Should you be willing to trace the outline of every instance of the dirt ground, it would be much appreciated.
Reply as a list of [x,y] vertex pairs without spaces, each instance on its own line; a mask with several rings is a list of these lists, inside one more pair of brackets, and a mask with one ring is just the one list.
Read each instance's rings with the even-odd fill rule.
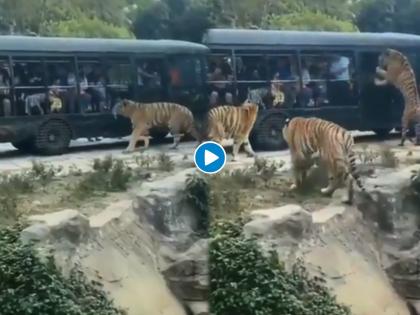
[[[72,193],[87,172],[91,172],[94,158],[103,158],[110,155],[115,159],[122,160],[135,172],[145,172],[150,173],[146,181],[152,181],[164,178],[188,169],[194,169],[193,154],[196,144],[192,142],[183,142],[177,150],[169,150],[170,144],[153,145],[147,152],[138,152],[131,154],[122,154],[125,144],[112,144],[112,147],[98,148],[78,149],[62,156],[46,157],[34,157],[19,155],[3,146],[3,153],[0,147],[0,171],[4,174],[20,172],[31,169],[33,160],[37,160],[48,167],[61,168],[56,176],[46,184],[39,185],[31,192],[19,197],[18,208],[20,213],[25,215],[44,213],[69,208],[76,208],[87,215],[91,215],[103,210],[105,206],[121,200],[132,198],[133,194],[141,189],[141,183],[146,179],[130,181],[128,190],[121,192],[96,192],[87,198],[78,199],[73,197]],[[254,165],[254,159],[241,155],[238,162],[231,162],[228,150],[228,161],[222,174],[239,169],[246,170],[238,172],[239,181],[243,183],[255,179],[255,183],[250,185],[237,184],[213,175],[212,180],[216,194],[222,196],[216,202],[216,206],[225,210],[215,213],[216,217],[220,216],[227,217],[235,216],[240,212],[283,205],[289,203],[299,203],[309,210],[328,204],[329,198],[322,197],[319,193],[320,187],[315,187],[310,192],[309,199],[307,194],[302,196],[288,192],[288,188],[291,184],[290,161],[288,150],[269,152],[257,152],[258,157],[267,160],[269,164],[274,162],[278,165],[268,181],[263,181],[263,175],[245,172]],[[381,142],[363,141],[356,145],[356,149],[359,159],[359,163],[373,168],[377,166],[398,167],[404,164],[420,164],[420,147],[416,147],[407,142],[406,146],[402,148],[397,145],[399,140],[395,139]],[[173,164],[173,169],[165,170],[157,166],[148,168],[141,163],[145,160],[156,161],[161,153],[167,154]],[[230,193],[234,187],[238,193],[233,197]]]

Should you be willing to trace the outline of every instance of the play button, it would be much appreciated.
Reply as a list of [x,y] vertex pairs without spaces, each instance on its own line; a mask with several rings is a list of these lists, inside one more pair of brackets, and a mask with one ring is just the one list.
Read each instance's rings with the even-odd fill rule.
[[197,168],[202,172],[208,174],[213,174],[219,172],[225,166],[226,160],[226,154],[224,148],[219,144],[210,140],[199,145],[195,151],[194,156],[194,162]]
[[207,166],[212,163],[218,160],[219,158],[218,156],[207,150],[205,150],[204,153],[204,165]]

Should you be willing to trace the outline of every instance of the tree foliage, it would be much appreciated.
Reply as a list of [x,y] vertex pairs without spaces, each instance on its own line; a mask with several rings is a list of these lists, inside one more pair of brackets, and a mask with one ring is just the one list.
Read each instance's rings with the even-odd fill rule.
[[293,13],[282,15],[271,15],[266,18],[264,22],[264,28],[272,29],[293,30],[333,31],[344,32],[352,32],[357,31],[357,27],[349,21],[339,19],[328,15],[324,13],[316,12],[305,10],[304,12],[298,13]]
[[170,38],[194,41],[199,42],[205,30],[213,25],[210,19],[209,7],[206,3],[187,0],[162,0],[155,2],[148,8],[139,12],[133,24],[133,31],[138,38],[154,39],[159,38]]
[[126,27],[116,26],[98,18],[97,17],[89,18],[85,16],[81,16],[80,18],[60,21],[45,25],[41,30],[41,34],[47,34],[45,35],[55,36],[97,38],[133,38],[133,35]]

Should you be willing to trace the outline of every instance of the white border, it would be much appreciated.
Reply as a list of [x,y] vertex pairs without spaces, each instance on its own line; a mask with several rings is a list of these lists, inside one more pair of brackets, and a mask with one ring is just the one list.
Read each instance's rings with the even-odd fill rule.
[[[203,173],[208,174],[214,174],[219,172],[224,168],[226,164],[227,156],[224,148],[223,147],[223,146],[216,142],[212,141],[207,141],[202,143],[195,149],[193,157],[196,168]],[[208,143],[214,144],[221,148],[224,155],[224,160],[223,164],[218,170],[211,172],[207,172],[201,169],[198,166],[196,162],[196,156],[197,152],[200,148],[201,147],[206,144],[210,144]]]

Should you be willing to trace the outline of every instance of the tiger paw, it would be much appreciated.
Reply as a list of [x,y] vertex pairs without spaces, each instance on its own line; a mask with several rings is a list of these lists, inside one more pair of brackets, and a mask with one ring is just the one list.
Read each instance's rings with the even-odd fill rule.
[[325,195],[326,196],[331,196],[333,192],[327,187],[325,188],[323,188],[320,190],[321,194]]
[[297,185],[296,184],[292,184],[289,188],[290,191],[296,190],[297,189]]

